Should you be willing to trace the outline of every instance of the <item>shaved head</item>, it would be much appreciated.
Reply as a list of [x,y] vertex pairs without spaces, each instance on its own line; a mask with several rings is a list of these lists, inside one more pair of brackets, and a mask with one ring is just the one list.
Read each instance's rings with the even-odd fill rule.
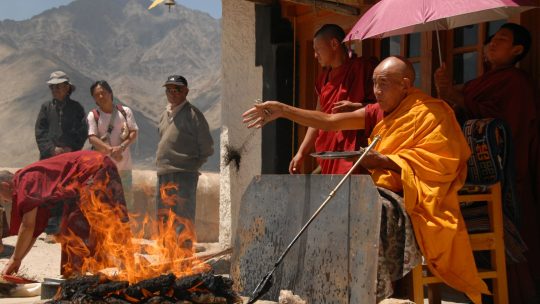
[[414,82],[415,76],[414,66],[405,58],[396,56],[392,56],[383,60],[375,69],[373,73],[374,93],[380,108],[388,114],[398,107],[401,102],[407,95]]
[[329,40],[334,39],[336,39],[341,44],[345,37],[345,33],[343,29],[339,26],[335,24],[325,24],[314,34],[314,38],[317,38],[322,37]]
[[403,57],[399,56],[390,56],[383,60],[376,68],[376,71],[378,68],[380,72],[384,72],[386,74],[397,76],[401,78],[408,78],[411,82],[411,84],[414,83],[415,77],[415,71],[413,66],[410,61]]
[[348,56],[347,48],[343,42],[345,35],[344,30],[339,26],[335,24],[325,24],[315,33],[313,41],[314,54],[319,63],[323,67],[338,67],[345,61]]

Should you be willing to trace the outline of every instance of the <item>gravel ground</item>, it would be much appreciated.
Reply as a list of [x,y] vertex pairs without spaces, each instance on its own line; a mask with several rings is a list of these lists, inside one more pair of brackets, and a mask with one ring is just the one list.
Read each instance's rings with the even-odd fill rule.
[[[32,249],[23,261],[20,272],[26,277],[41,281],[46,277],[60,277],[60,244],[51,244],[44,242],[45,234],[41,234],[37,239]],[[16,236],[12,236],[3,239],[5,249],[0,255],[0,266],[2,269],[11,255],[17,238]],[[22,298],[6,298],[0,299],[0,304],[20,304],[41,303],[39,295],[38,297]]]

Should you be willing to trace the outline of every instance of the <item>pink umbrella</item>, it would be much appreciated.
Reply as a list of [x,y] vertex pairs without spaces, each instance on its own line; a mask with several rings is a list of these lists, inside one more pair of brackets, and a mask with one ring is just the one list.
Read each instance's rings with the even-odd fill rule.
[[441,61],[441,54],[438,30],[445,30],[472,24],[503,19],[535,7],[531,0],[381,0],[365,13],[346,36],[345,41],[372,38],[382,38],[397,35],[426,31],[437,31],[437,37],[439,48],[439,60]]

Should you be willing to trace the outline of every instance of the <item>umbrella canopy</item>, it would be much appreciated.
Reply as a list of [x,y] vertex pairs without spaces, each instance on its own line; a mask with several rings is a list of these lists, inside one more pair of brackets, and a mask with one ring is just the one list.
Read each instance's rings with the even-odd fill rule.
[[369,38],[382,38],[391,36],[425,31],[444,30],[472,24],[503,19],[535,7],[533,2],[529,0],[381,0],[367,11],[355,25],[346,37],[344,41],[355,40],[361,40]]

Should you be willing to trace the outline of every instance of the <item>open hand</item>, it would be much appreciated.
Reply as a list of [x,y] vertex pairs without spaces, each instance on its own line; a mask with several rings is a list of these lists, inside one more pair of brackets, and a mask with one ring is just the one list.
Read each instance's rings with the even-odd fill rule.
[[332,113],[351,112],[361,108],[365,105],[361,103],[354,103],[350,101],[346,100],[342,100],[335,103],[332,109]]
[[2,275],[9,275],[18,272],[19,269],[21,265],[22,260],[15,260],[13,257],[9,259],[7,263],[4,267],[2,271]]
[[280,117],[281,109],[282,104],[276,101],[267,101],[263,103],[257,103],[250,109],[242,114],[243,119],[243,123],[248,124],[247,127],[250,128],[261,128],[266,124]]

